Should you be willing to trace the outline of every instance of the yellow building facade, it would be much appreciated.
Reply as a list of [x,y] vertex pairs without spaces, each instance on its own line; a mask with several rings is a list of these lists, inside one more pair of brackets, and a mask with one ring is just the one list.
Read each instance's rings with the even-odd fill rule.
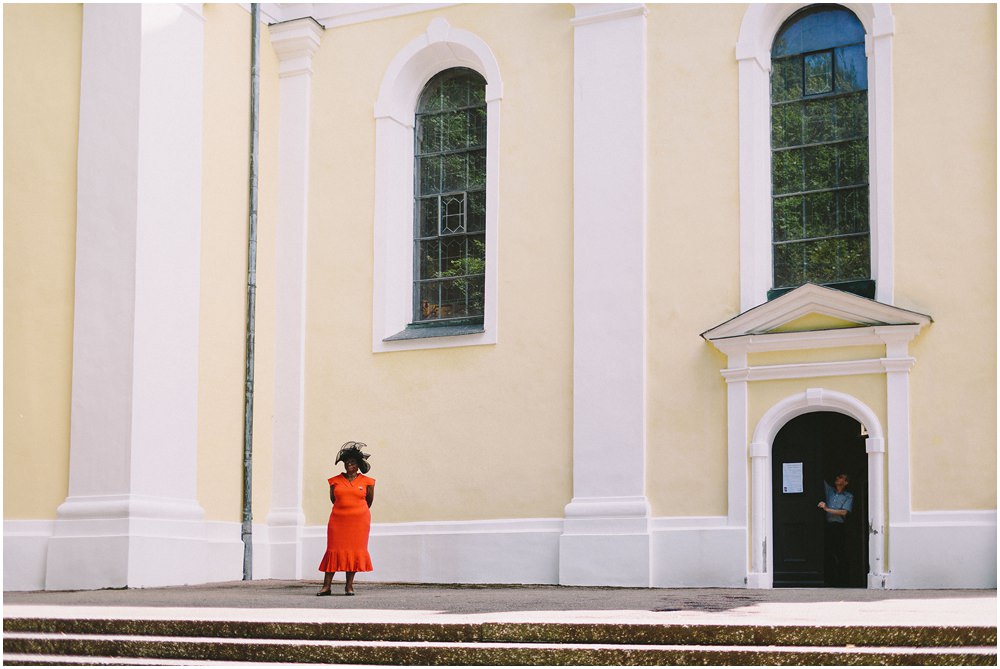
[[[823,483],[848,472],[855,506],[848,515],[849,586],[873,588],[996,587],[996,5],[736,5],[617,4],[263,5],[255,59],[252,14],[239,5],[83,5],[4,6],[4,589],[9,590],[135,587],[255,578],[313,579],[324,547],[334,455],[345,440],[366,441],[377,486],[370,545],[377,581],[753,587],[825,586]],[[479,125],[464,186],[426,191],[425,168],[464,153],[422,154],[427,93],[443,73],[474,84]],[[482,256],[460,258],[462,278],[423,273],[423,243],[448,244],[459,233],[481,245]],[[251,471],[245,470],[250,201],[256,222]],[[865,245],[849,259],[865,273],[819,281],[815,249],[849,238]],[[782,190],[780,166],[796,158],[807,182],[821,161],[818,146],[834,147],[837,183]],[[460,317],[419,290],[478,286]],[[778,121],[798,104],[806,139],[782,145]],[[836,201],[837,233],[814,233],[823,194]],[[788,69],[803,73],[801,100],[775,97]],[[782,207],[794,198],[806,232],[789,238]],[[440,207],[433,240],[421,238],[425,203]],[[860,104],[860,130],[844,135],[849,103]],[[859,179],[848,183],[850,147],[861,147]],[[829,123],[819,109],[834,109],[835,138],[814,138]]]

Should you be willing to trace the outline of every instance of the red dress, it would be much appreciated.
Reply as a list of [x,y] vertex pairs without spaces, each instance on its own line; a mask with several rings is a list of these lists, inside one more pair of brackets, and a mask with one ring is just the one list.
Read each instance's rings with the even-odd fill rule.
[[368,548],[368,540],[370,528],[370,511],[366,501],[367,487],[375,485],[375,480],[359,473],[353,481],[348,481],[343,474],[328,479],[329,484],[333,487],[335,500],[328,523],[327,536],[327,549],[319,566],[319,572],[365,572],[373,570]]

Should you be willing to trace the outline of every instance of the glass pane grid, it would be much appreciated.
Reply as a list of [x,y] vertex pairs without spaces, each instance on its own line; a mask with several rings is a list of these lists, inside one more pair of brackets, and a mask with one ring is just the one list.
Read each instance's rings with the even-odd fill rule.
[[428,84],[421,99],[415,125],[416,197],[414,235],[414,323],[425,323],[482,317],[485,282],[485,214],[486,130],[485,83],[475,72],[458,68],[441,73]]
[[863,43],[863,29],[854,15],[841,7],[807,9],[794,16],[780,31],[773,50],[771,85],[772,217],[773,280],[775,288],[789,288],[808,282],[825,284],[868,279],[870,274],[870,239],[869,222],[867,64]]

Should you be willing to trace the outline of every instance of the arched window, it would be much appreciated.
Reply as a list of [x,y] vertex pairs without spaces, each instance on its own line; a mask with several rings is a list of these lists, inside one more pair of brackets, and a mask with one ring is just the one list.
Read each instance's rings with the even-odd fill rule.
[[772,298],[809,281],[873,298],[876,284],[872,279],[869,198],[868,68],[865,50],[865,29],[853,12],[836,5],[806,7],[788,19],[777,33],[771,51],[770,119],[771,123],[772,288],[767,297]]
[[486,81],[479,73],[467,68],[452,68],[435,75],[422,90],[416,110],[414,129],[414,235],[413,326],[470,325],[483,323],[486,267],[486,168],[487,120]]
[[375,105],[375,175],[372,351],[382,352],[497,344],[498,338],[499,156],[503,85],[497,61],[488,45],[476,35],[449,25],[445,19],[436,17],[424,32],[398,51],[385,72]]

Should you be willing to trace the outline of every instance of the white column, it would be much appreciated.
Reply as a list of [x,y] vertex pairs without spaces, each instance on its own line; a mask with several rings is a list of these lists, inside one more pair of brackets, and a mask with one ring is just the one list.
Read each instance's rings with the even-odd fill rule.
[[773,574],[769,567],[769,550],[773,556],[773,547],[768,547],[768,538],[771,533],[766,524],[771,519],[771,508],[770,443],[754,442],[749,445],[749,453],[751,461],[752,497],[751,558],[751,570],[748,575],[747,584],[749,588],[770,588],[773,584]]
[[312,19],[306,18],[270,26],[270,40],[279,60],[280,91],[278,213],[276,245],[276,324],[275,331],[276,351],[272,502],[268,520],[271,548],[270,577],[296,579],[302,575],[301,535],[305,520],[302,504],[303,477],[305,306],[306,299],[310,117],[312,57],[320,45],[323,28]]
[[645,243],[647,211],[646,110],[646,10],[644,5],[578,4],[574,27],[574,497],[568,506],[560,544],[560,583],[645,586],[651,584],[649,506],[645,493],[646,461],[645,330],[646,326]]
[[769,53],[738,45],[737,50],[739,86],[739,119],[740,153],[739,157],[740,221],[740,313],[744,312],[764,302],[772,280],[771,254],[770,143],[770,62]]
[[870,146],[871,211],[872,231],[871,239],[872,253],[872,275],[876,280],[876,299],[885,304],[894,304],[894,271],[893,254],[894,240],[893,149],[894,144],[893,125],[893,83],[892,53],[894,22],[890,5],[881,3],[875,6],[870,34],[865,37],[866,53],[868,58]]
[[728,355],[728,367],[722,373],[727,383],[728,469],[727,490],[728,504],[727,525],[746,528],[748,522],[747,491],[749,476],[748,469],[747,446],[750,440],[748,421],[749,387],[749,374],[748,359],[746,346],[739,343],[729,346],[723,343],[719,346]]
[[897,332],[888,328],[881,328],[876,330],[886,344],[886,357],[882,361],[886,374],[887,405],[886,410],[886,446],[889,483],[888,492],[888,519],[889,527],[887,564],[882,565],[888,575],[893,571],[894,548],[898,541],[891,527],[909,523],[911,519],[909,450],[910,440],[910,407],[909,374],[916,360],[908,355],[908,344],[914,333],[910,331]]
[[884,491],[884,464],[885,448],[884,439],[869,437],[866,441],[866,452],[868,456],[869,524],[869,564],[868,589],[881,589],[886,587],[885,547],[886,541],[885,534]]
[[78,194],[73,369],[68,497],[60,507],[47,557],[46,589],[152,586],[204,581],[205,569],[202,511],[196,499],[198,358],[200,262],[203,20],[199,5],[84,5],[78,164]]

